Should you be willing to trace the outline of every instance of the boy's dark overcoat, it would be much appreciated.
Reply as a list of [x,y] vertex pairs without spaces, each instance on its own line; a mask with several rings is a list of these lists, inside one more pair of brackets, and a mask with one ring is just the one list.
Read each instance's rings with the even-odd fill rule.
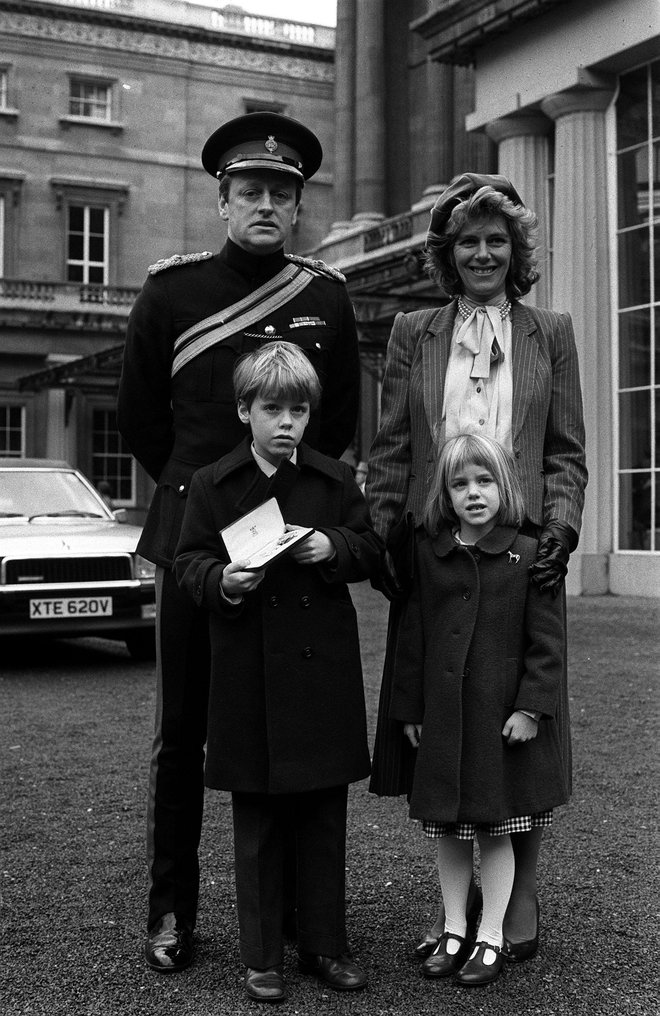
[[[233,452],[196,473],[192,481],[174,568],[179,584],[210,612],[212,663],[206,770],[206,785],[219,789],[264,793],[295,793],[344,784],[367,777],[370,767],[356,615],[346,583],[365,579],[378,572],[382,546],[372,529],[366,504],[347,465],[299,445],[297,467],[287,462],[270,481],[256,465],[247,440]],[[333,566],[298,564],[286,554],[268,566],[263,582],[237,606],[229,605],[220,594],[219,583],[227,558],[218,533],[221,529],[271,496],[277,496],[285,522],[321,530],[329,536],[338,554]]]
[[[421,744],[418,748],[410,802],[410,817],[448,822],[460,821],[490,822],[549,809],[567,800],[555,714],[564,656],[564,626],[561,600],[542,593],[529,581],[528,568],[536,556],[536,542],[507,527],[496,527],[473,547],[459,546],[447,528],[433,538],[417,530],[415,582],[404,611],[397,646],[391,719],[422,724]],[[542,712],[536,739],[511,748],[502,736],[503,725],[516,708]]]

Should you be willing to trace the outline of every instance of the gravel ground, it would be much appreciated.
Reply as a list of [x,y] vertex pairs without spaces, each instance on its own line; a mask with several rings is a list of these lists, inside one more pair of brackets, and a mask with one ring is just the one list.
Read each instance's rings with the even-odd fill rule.
[[[143,839],[146,775],[154,707],[153,678],[149,664],[131,664],[122,646],[96,639],[77,643],[4,645],[0,680],[2,843],[0,1010],[4,1016],[241,1016],[265,1011],[243,995],[232,887],[233,870],[229,795],[209,793],[201,853],[203,870],[195,965],[183,974],[165,977],[146,970],[141,958],[145,894]],[[558,811],[544,844],[541,871],[542,942],[537,957],[522,966],[509,966],[495,985],[471,991],[422,979],[410,950],[434,914],[438,892],[430,847],[407,819],[405,801],[375,799],[362,782],[351,789],[348,856],[349,932],[354,952],[370,973],[370,988],[356,995],[328,992],[297,972],[293,951],[284,965],[291,997],[277,1014],[355,1013],[361,1016],[463,1014],[510,1016],[656,1016],[660,1010],[658,991],[657,836],[658,601],[605,597],[569,599],[570,676],[573,714],[575,787],[571,805]],[[386,603],[365,584],[353,593],[360,615],[370,723],[373,730],[386,623]]]

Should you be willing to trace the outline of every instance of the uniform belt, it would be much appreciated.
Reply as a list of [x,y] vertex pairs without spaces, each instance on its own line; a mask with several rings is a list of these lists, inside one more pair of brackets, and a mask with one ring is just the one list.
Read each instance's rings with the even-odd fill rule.
[[280,308],[300,293],[315,277],[314,273],[299,265],[289,264],[280,272],[248,296],[217,313],[197,323],[176,339],[171,373],[172,377],[190,361],[216,344],[254,324],[275,310]]

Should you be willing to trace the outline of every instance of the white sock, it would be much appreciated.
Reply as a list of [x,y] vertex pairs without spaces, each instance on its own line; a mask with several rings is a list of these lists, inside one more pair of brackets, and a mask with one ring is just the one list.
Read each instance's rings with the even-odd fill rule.
[[[500,948],[503,944],[502,924],[511,893],[515,870],[515,862],[510,835],[490,836],[479,834],[479,842],[481,858],[481,875],[483,898],[483,911],[477,939]],[[489,951],[483,961],[488,965],[494,961]]]

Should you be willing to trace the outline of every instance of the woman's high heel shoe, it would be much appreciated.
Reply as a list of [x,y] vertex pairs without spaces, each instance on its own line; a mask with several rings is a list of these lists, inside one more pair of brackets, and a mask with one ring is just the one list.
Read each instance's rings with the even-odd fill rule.
[[[466,919],[467,917],[467,938],[476,939],[476,932],[483,905],[482,890],[472,881],[468,895]],[[437,935],[432,928],[417,945],[414,951],[417,958],[422,960],[431,955],[438,945],[442,936],[442,930]]]
[[503,953],[505,958],[508,962],[523,962],[534,956],[538,949],[539,941],[540,909],[538,899],[536,899],[536,935],[531,939],[516,943],[511,942],[504,937]]

